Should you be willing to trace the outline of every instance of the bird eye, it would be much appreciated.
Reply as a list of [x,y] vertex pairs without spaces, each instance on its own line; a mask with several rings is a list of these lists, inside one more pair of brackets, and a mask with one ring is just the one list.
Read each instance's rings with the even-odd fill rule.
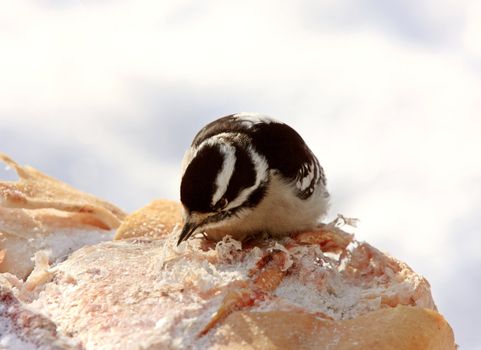
[[219,211],[220,210],[226,207],[228,203],[228,200],[224,197],[225,198],[221,198],[217,204],[216,207],[217,207]]

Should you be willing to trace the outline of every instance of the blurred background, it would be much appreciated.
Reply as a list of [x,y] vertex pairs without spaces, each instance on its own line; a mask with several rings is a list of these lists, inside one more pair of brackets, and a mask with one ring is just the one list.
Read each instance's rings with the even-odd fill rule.
[[[179,164],[194,135],[204,124],[220,116],[242,111],[261,112],[289,123],[305,138],[324,166],[332,199],[331,220],[338,213],[362,219],[356,236],[406,262],[429,279],[438,308],[453,326],[460,349],[481,349],[481,258],[480,249],[481,237],[481,2],[474,0],[375,0],[227,1],[213,0],[203,1],[41,0],[33,1],[3,0],[0,4],[0,151],[78,188],[110,201],[130,212],[157,198],[178,199]],[[1,166],[0,176],[9,180],[16,177]]]

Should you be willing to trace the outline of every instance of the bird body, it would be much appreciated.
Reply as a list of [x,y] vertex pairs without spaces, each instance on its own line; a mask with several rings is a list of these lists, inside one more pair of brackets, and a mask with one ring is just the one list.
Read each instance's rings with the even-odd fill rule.
[[248,236],[266,232],[274,236],[282,236],[290,233],[313,229],[328,209],[328,194],[324,172],[317,159],[296,131],[287,125],[269,117],[257,114],[240,113],[218,119],[207,125],[196,135],[189,150],[185,154],[182,167],[181,199],[184,209],[184,226],[178,243],[187,239],[196,232],[204,232],[209,239],[220,240],[227,234],[241,241]]

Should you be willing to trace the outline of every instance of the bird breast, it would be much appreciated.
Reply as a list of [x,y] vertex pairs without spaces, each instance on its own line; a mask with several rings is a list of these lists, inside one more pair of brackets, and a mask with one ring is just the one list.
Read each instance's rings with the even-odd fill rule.
[[271,173],[266,195],[256,208],[245,211],[238,216],[224,222],[217,223],[213,226],[206,228],[205,232],[208,238],[214,240],[220,240],[226,235],[231,235],[234,239],[242,240],[249,236],[266,232],[275,237],[279,237],[291,234],[291,233],[310,230],[315,228],[327,211],[329,205],[327,192],[323,186],[318,186],[312,195],[307,199],[300,199],[295,194],[296,189],[294,184],[286,186],[284,180],[274,173]]

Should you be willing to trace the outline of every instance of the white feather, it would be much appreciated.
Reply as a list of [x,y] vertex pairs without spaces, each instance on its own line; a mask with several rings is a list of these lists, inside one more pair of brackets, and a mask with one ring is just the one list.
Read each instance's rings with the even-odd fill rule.
[[223,139],[230,136],[235,135],[234,133],[222,133],[206,139],[196,147],[190,148],[185,152],[181,168],[182,176],[190,163],[197,155],[200,150],[207,145],[223,144]]
[[294,195],[294,188],[288,185],[273,172],[270,176],[269,189],[268,187],[266,197],[255,208],[247,209],[239,214],[228,219],[205,227],[205,231],[210,239],[217,240],[221,240],[224,236],[228,234],[235,238],[241,240],[252,234],[264,232],[268,232],[275,236],[283,236],[295,232],[300,232],[314,229],[326,213],[329,206],[329,196],[324,186],[319,186],[314,189],[314,193],[306,200],[301,199]]
[[251,147],[249,147],[248,151],[255,167],[256,178],[255,183],[251,186],[242,190],[234,200],[230,202],[226,209],[231,209],[239,206],[243,204],[247,200],[251,193],[257,189],[261,183],[267,180],[268,174],[268,165],[266,159],[258,153]]
[[233,117],[246,122],[246,125],[249,126],[261,123],[269,124],[270,123],[281,123],[281,122],[273,118],[263,114],[255,113],[242,112],[234,115]]
[[216,190],[212,198],[211,204],[214,206],[222,197],[226,192],[231,178],[234,171],[236,160],[235,152],[235,148],[228,144],[221,144],[220,149],[224,156],[224,159],[222,167],[216,178]]

